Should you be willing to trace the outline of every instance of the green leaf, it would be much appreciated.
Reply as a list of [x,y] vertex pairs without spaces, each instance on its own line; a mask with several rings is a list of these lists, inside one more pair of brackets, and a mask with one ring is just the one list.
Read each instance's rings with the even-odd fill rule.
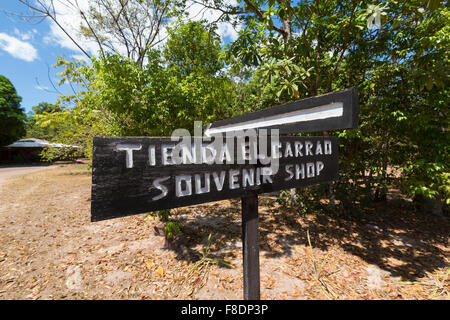
[[441,2],[441,0],[429,0],[427,4],[427,7],[431,10],[435,10],[440,6]]
[[428,91],[431,91],[433,87],[433,80],[430,76],[430,79],[429,77],[426,83],[426,87]]

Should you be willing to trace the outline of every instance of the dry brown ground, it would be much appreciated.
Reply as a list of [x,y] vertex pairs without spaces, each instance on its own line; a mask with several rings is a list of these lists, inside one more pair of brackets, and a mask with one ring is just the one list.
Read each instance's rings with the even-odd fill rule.
[[46,169],[52,169],[58,165],[44,165],[46,164],[40,165],[23,165],[19,164],[17,165],[0,165],[0,183],[7,178],[18,175],[21,175],[34,172],[40,171]]
[[[155,235],[154,228],[159,222],[139,215],[94,223],[90,223],[90,175],[85,166],[68,165],[63,167],[8,179],[0,185],[0,299],[242,299],[242,260],[240,238],[240,205],[238,200],[224,201],[174,210],[176,219],[182,223],[185,242],[178,250],[166,249],[164,237]],[[407,209],[401,200],[393,201],[375,206],[357,219],[341,218],[324,215],[300,215],[293,210],[279,206],[273,199],[261,197],[260,206],[261,293],[263,299],[449,299],[449,218],[427,216]],[[212,237],[208,254],[203,256],[209,233]],[[220,258],[236,267],[230,268],[218,263]],[[306,239],[309,232],[311,247]]]

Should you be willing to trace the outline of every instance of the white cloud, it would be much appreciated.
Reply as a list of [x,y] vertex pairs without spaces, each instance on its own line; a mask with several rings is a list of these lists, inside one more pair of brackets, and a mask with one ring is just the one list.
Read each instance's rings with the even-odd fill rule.
[[5,51],[14,57],[28,62],[31,62],[38,58],[38,53],[34,46],[27,42],[18,39],[5,33],[0,33],[0,49]]
[[49,87],[40,85],[36,85],[35,87],[36,89],[44,91],[49,90]]
[[223,41],[227,36],[232,41],[236,40],[238,37],[238,31],[240,30],[240,26],[238,26],[238,30],[234,29],[232,25],[228,23],[223,22],[218,24],[218,32],[222,39]]
[[88,62],[89,60],[89,59],[86,55],[82,54],[75,54],[71,55],[71,58],[76,59],[74,60],[79,60],[84,62]]
[[[64,1],[55,1],[54,4],[57,15],[58,21],[68,32],[83,49],[91,54],[96,54],[99,49],[98,44],[94,41],[88,40],[82,37],[79,32],[79,27],[83,22],[77,9]],[[44,43],[51,45],[56,45],[70,50],[74,52],[73,57],[81,58],[82,52],[74,43],[53,21],[49,21],[50,25],[50,32],[44,38]],[[188,17],[187,20],[192,20],[196,21],[205,19],[209,22],[214,22],[220,17],[221,12],[217,10],[207,9],[200,4],[190,3],[187,8]],[[232,41],[238,38],[239,25],[236,31],[230,23],[220,22],[217,31],[223,41],[227,38]],[[89,0],[79,0],[76,2],[83,11],[87,11],[89,7]],[[158,39],[163,39],[168,34],[165,27],[159,31]],[[126,54],[126,50],[125,46],[121,46],[117,42],[115,46],[121,54]],[[226,0],[226,4],[237,5],[237,0]],[[163,40],[158,46],[165,42]]]
[[[196,3],[188,3],[187,10],[188,16],[188,20],[198,21],[201,20],[205,20],[209,22],[214,22],[218,20],[222,14],[220,11],[206,8],[200,4]],[[221,22],[217,24],[217,31],[223,42],[227,37],[233,41],[238,38],[238,33],[241,27],[238,25],[236,31],[231,24],[226,22]],[[223,3],[225,4],[232,5],[237,5],[237,0],[228,0]]]
[[29,31],[25,32],[21,32],[19,29],[15,28],[14,29],[14,34],[18,36],[21,40],[26,41],[30,40],[34,40],[34,35],[38,33],[36,29],[33,29]]
[[[79,28],[82,23],[82,19],[79,14],[76,8],[62,1],[54,1],[54,5],[58,22],[73,38],[83,49],[92,54],[95,54],[99,49],[95,41],[89,41],[79,35]],[[51,45],[54,44],[59,45],[60,47],[68,49],[81,54],[82,52],[78,47],[61,29],[54,21],[50,21],[50,31],[43,39],[44,43]],[[77,3],[84,12],[88,9],[88,0],[78,0]]]

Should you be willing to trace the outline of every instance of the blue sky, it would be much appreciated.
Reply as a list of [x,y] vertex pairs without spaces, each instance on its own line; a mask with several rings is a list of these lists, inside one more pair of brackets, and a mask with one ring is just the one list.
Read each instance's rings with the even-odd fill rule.
[[[57,56],[64,56],[69,59],[81,58],[82,54],[66,36],[49,20],[45,20],[37,24],[30,24],[17,17],[5,14],[3,11],[19,13],[29,13],[26,7],[15,0],[0,0],[0,73],[8,78],[15,87],[18,93],[23,99],[21,105],[27,113],[40,102],[56,103],[58,93],[53,89],[53,84],[61,94],[70,93],[70,86],[57,86],[58,78],[56,74],[59,70],[52,66],[57,62]],[[218,32],[226,43],[236,38],[237,32],[228,25],[219,25]],[[63,21],[73,25],[79,25],[79,20],[75,15],[66,14]],[[193,6],[188,11],[196,17],[200,8]],[[92,54],[96,48],[91,44],[85,44],[87,49]],[[205,18],[214,20],[216,14],[207,14]],[[89,0],[79,0],[81,4]],[[236,0],[228,0],[232,3]]]
[[[38,24],[33,25],[22,21],[17,17],[9,16],[0,11],[0,73],[8,78],[14,85],[18,93],[23,98],[21,106],[28,112],[32,107],[43,101],[54,103],[57,98],[49,78],[53,81],[55,86],[63,93],[67,93],[70,88],[57,86],[57,78],[55,74],[58,71],[52,66],[56,63],[58,55],[64,55],[70,57],[78,52],[63,47],[56,42],[49,42],[51,33],[50,25],[48,21],[44,21]],[[14,12],[26,12],[24,6],[14,0],[4,0],[0,2],[0,10],[4,10]]]

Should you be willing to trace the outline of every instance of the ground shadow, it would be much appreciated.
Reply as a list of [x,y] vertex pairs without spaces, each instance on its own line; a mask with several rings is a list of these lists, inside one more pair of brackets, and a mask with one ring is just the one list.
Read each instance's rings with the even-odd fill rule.
[[376,203],[371,208],[364,208],[364,214],[352,218],[346,217],[336,218],[323,215],[318,215],[314,222],[309,224],[309,232],[316,235],[315,245],[323,249],[332,244],[337,244],[346,251],[361,258],[368,263],[376,265],[382,269],[390,272],[392,276],[412,281],[425,276],[427,272],[432,272],[439,268],[448,266],[445,251],[449,244],[449,236],[450,226],[448,218],[434,216],[415,210],[413,206],[395,200]]
[[[427,273],[448,265],[445,251],[448,247],[450,226],[448,218],[427,215],[414,209],[410,203],[399,199],[376,203],[364,209],[362,214],[355,216],[343,216],[327,213],[308,215],[301,215],[293,208],[280,206],[273,197],[261,196],[259,200],[260,221],[259,232],[260,253],[270,257],[290,256],[294,245],[307,245],[307,230],[309,230],[313,247],[323,250],[336,245],[367,262],[390,272],[392,276],[412,281],[422,277]],[[186,238],[186,247],[191,248],[204,246],[209,235],[212,234],[210,253],[214,258],[227,260],[235,258],[235,249],[241,249],[241,214],[240,200],[235,199],[175,210],[174,216],[183,226],[183,234]],[[199,258],[198,251],[192,250],[192,257]],[[186,259],[186,254],[179,253],[178,259]]]

